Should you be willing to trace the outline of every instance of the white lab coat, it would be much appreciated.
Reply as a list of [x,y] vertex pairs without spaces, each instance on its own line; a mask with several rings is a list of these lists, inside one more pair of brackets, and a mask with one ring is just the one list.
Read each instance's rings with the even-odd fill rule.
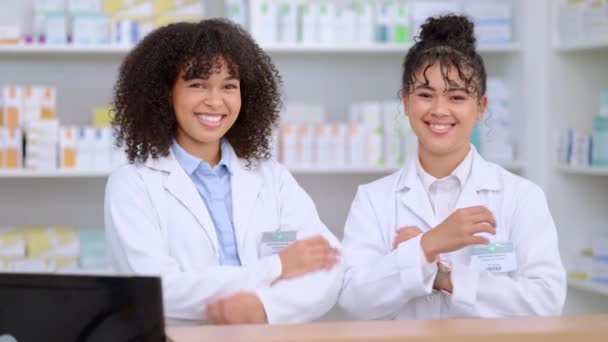
[[232,166],[231,186],[233,205],[233,222],[241,267],[219,265],[218,240],[212,219],[194,184],[171,153],[168,157],[149,160],[142,166],[125,165],[113,172],[108,180],[105,199],[105,222],[110,253],[117,271],[122,273],[153,274],[160,275],[162,279],[165,314],[170,322],[179,324],[200,323],[206,319],[206,304],[215,299],[243,290],[256,292],[265,307],[269,323],[290,323],[311,321],[325,314],[336,302],[343,282],[344,268],[340,263],[330,271],[318,271],[294,279],[272,283],[281,274],[281,264],[278,255],[259,257],[259,249],[262,232],[283,229],[298,231],[298,239],[320,234],[326,237],[335,248],[340,244],[320,220],[313,202],[285,167],[273,161],[264,161],[250,171],[246,167],[247,162],[238,158],[230,147]]
[[514,244],[518,269],[508,273],[479,272],[469,266],[470,247],[441,256],[451,261],[453,294],[432,291],[432,283],[437,270],[436,266],[428,268],[420,246],[420,236],[400,244],[393,252],[396,229],[405,226],[417,226],[424,232],[439,224],[435,218],[428,196],[416,171],[415,160],[410,160],[403,169],[382,179],[359,187],[346,222],[343,242],[344,254],[348,269],[339,305],[354,317],[360,319],[435,319],[457,317],[496,317],[534,315],[557,315],[561,313],[566,293],[565,272],[560,259],[555,225],[549,211],[543,191],[532,183],[485,160],[474,150],[471,175],[463,188],[455,209],[481,205],[488,207],[496,219],[497,231],[490,241],[502,242],[510,240]]

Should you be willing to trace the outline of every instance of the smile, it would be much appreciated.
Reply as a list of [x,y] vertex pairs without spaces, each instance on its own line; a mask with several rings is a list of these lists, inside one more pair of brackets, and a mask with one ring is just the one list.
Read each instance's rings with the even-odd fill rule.
[[225,114],[205,113],[197,113],[195,114],[199,122],[205,126],[213,128],[220,126],[221,124],[224,120],[226,116]]

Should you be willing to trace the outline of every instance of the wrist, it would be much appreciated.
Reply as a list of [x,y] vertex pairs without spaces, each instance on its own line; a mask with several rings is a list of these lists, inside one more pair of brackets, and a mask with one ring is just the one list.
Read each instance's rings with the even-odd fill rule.
[[422,250],[427,262],[431,263],[436,261],[438,256],[438,254],[435,249],[433,244],[432,239],[431,231],[424,233],[421,237],[420,243],[421,245]]

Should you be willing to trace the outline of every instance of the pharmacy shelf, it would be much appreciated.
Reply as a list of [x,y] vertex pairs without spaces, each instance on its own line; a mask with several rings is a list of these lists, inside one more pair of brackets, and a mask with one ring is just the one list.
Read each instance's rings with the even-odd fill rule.
[[[264,45],[263,49],[269,53],[291,54],[292,53],[367,53],[376,54],[380,53],[395,54],[403,54],[412,44],[382,44],[360,45],[324,45],[316,44],[312,45],[308,44],[281,44],[279,45]],[[104,45],[94,46],[62,45],[0,45],[0,54],[21,54],[44,55],[51,55],[55,54],[62,55],[66,54],[85,55],[97,55],[101,54],[110,55],[123,55],[130,51],[131,46],[118,46]],[[516,43],[509,44],[489,45],[483,45],[479,47],[479,52],[487,54],[516,52],[520,50],[520,45]]]
[[[386,175],[399,170],[395,167],[329,167],[307,166],[288,166],[289,170],[294,174],[299,175]],[[106,178],[110,173],[110,171],[82,170],[52,170],[48,171],[26,170],[5,170],[0,170],[0,179],[5,178],[99,178]],[[518,162],[507,164],[501,164],[505,168],[515,172],[523,170],[523,164]]]
[[320,174],[335,175],[355,175],[359,174],[364,175],[375,175],[373,174],[382,175],[389,174],[398,170],[398,168],[382,167],[317,167],[313,166],[309,167],[297,167],[288,167],[291,172],[296,175],[316,175]]
[[608,167],[590,166],[567,166],[561,165],[557,167],[560,172],[570,174],[589,175],[608,176]]
[[[378,44],[362,45],[358,44],[350,45],[342,45],[336,44],[332,45],[308,44],[282,44],[280,45],[263,45],[264,50],[270,53],[351,53],[369,53],[373,54],[384,53],[394,54],[395,53],[402,54],[410,48],[412,44]],[[489,45],[483,45],[478,48],[481,53],[506,53],[519,51],[520,47],[518,43],[509,43],[511,44]]]
[[592,283],[588,281],[580,280],[568,279],[568,285],[570,288],[584,291],[608,296],[608,285],[603,285]]
[[608,40],[600,40],[602,41],[580,42],[574,42],[562,44],[558,44],[555,48],[555,50],[561,53],[576,52],[588,51],[595,50],[603,50],[608,51]]
[[0,45],[0,54],[22,54],[45,55],[49,55],[57,54],[61,55],[65,54],[86,55],[93,55],[106,54],[110,55],[117,54],[125,54],[132,48],[128,46],[93,45],[89,46],[64,45]]
[[52,170],[48,171],[26,170],[8,170],[0,170],[0,178],[100,178],[107,177],[110,172],[108,171],[96,171],[74,170]]

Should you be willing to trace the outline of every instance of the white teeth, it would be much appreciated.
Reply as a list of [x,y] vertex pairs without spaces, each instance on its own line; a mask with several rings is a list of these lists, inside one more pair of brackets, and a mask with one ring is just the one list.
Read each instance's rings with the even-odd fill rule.
[[220,115],[199,115],[200,118],[204,121],[212,122],[215,123],[219,122],[222,118],[222,116]]
[[437,130],[442,130],[440,131],[447,130],[451,127],[451,125],[435,124],[431,124],[431,128]]

